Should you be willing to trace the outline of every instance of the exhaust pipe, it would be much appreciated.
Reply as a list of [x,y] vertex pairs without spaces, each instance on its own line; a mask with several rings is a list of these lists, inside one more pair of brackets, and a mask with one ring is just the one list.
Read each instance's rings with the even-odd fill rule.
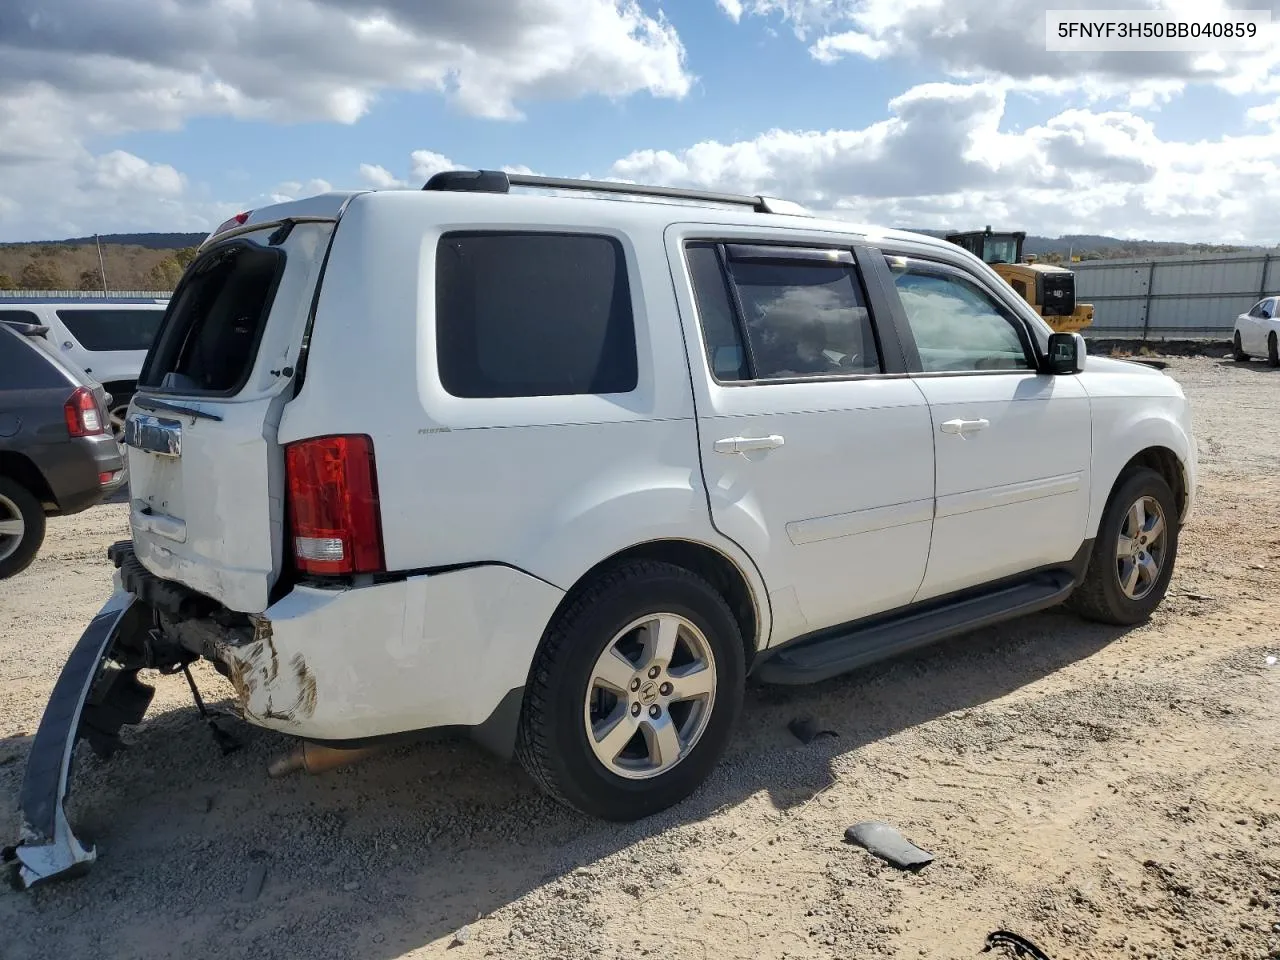
[[310,741],[303,741],[292,750],[270,763],[268,767],[268,775],[273,778],[281,778],[298,771],[303,771],[312,775],[354,764],[386,750],[386,746],[379,745],[351,748],[338,748]]

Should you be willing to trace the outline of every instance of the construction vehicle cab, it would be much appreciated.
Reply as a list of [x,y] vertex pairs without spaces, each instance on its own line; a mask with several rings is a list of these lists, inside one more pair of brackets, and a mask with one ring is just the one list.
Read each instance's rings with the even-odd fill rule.
[[1023,257],[1023,248],[1026,236],[1023,231],[993,232],[988,225],[984,230],[947,234],[946,240],[962,247],[987,263],[1058,332],[1074,332],[1092,325],[1094,306],[1075,302],[1075,275],[1071,270],[1055,265],[1036,263],[1032,257]]

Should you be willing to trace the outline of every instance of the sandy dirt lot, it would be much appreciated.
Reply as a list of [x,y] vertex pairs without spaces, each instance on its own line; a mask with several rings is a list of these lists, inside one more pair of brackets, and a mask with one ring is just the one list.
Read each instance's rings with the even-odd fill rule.
[[[163,678],[149,719],[126,732],[131,749],[105,764],[81,749],[74,786],[72,817],[99,844],[100,860],[88,876],[27,893],[0,891],[0,955],[7,959],[80,957],[394,958],[398,957],[955,958],[975,956],[995,928],[1020,931],[1054,958],[1280,957],[1280,672],[1264,658],[1280,652],[1280,371],[1204,358],[1173,360],[1170,368],[1195,402],[1203,472],[1198,513],[1185,533],[1171,595],[1151,623],[1127,632],[1085,624],[1057,611],[969,636],[906,659],[812,688],[753,688],[731,753],[702,792],[678,808],[641,824],[613,827],[567,813],[540,796],[516,768],[495,762],[467,743],[418,744],[322,777],[269,780],[265,765],[286,747],[284,738],[238,725],[246,748],[224,759],[198,720],[180,678]],[[29,572],[0,586],[0,839],[12,843],[24,755],[64,656],[110,589],[105,546],[127,534],[124,506],[110,505],[51,523],[49,544]],[[898,872],[842,841],[848,824],[886,819],[938,858],[917,875]],[[807,713],[840,735],[802,745],[787,732],[787,721]],[[231,692],[211,670],[199,671],[211,701]],[[246,880],[260,863],[267,877],[257,897],[243,897]]]

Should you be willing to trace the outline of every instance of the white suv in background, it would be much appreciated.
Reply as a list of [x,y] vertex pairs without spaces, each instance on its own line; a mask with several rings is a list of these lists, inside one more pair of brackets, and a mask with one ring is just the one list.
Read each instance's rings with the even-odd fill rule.
[[126,424],[133,540],[112,547],[120,591],[96,623],[111,624],[107,647],[121,674],[208,657],[231,681],[247,721],[299,737],[352,742],[437,727],[465,728],[498,753],[517,756],[546,791],[590,815],[638,819],[685,798],[709,774],[732,734],[748,676],[779,684],[818,681],[938,639],[1069,600],[1083,615],[1117,625],[1143,621],[1164,597],[1196,486],[1196,454],[1185,396],[1173,379],[1142,365],[1089,356],[1079,335],[1056,334],[982,261],[944,240],[785,213],[773,200],[481,172],[437,175],[422,190],[329,194],[239,215],[208,238],[182,280],[140,378]]
[[32,324],[50,328],[40,344],[98,380],[112,397],[110,416],[112,428],[118,437],[122,434],[124,418],[146,353],[160,325],[168,301],[161,299],[105,298],[58,300],[47,298],[20,299],[0,298],[0,321]]

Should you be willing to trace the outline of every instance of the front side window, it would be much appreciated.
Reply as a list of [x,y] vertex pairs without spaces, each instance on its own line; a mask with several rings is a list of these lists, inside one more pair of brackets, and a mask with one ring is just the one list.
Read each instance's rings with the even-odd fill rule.
[[631,298],[623,246],[613,238],[591,235],[486,232],[448,234],[439,241],[436,258],[436,333],[438,369],[443,388],[456,397],[479,398],[617,394],[634,391],[638,382],[638,366]]
[[120,308],[58,309],[57,315],[72,336],[88,351],[145,351],[149,349],[158,330],[165,311],[157,309],[149,310]]
[[[786,247],[749,246],[747,255],[735,256],[732,244],[719,253],[715,244],[701,243],[688,246],[687,255],[704,338],[712,371],[720,381],[771,380],[877,374],[883,371],[878,348],[857,269],[847,252],[833,251],[830,260],[814,255],[822,251],[796,251]],[[728,273],[719,265],[723,254]]]
[[1261,318],[1264,316],[1263,309],[1266,303],[1266,300],[1257,302],[1248,312],[1248,316],[1256,318]]
[[934,372],[1030,369],[1034,366],[1013,318],[988,294],[976,284],[956,274],[898,258],[888,258],[898,295],[917,346],[923,371]]

